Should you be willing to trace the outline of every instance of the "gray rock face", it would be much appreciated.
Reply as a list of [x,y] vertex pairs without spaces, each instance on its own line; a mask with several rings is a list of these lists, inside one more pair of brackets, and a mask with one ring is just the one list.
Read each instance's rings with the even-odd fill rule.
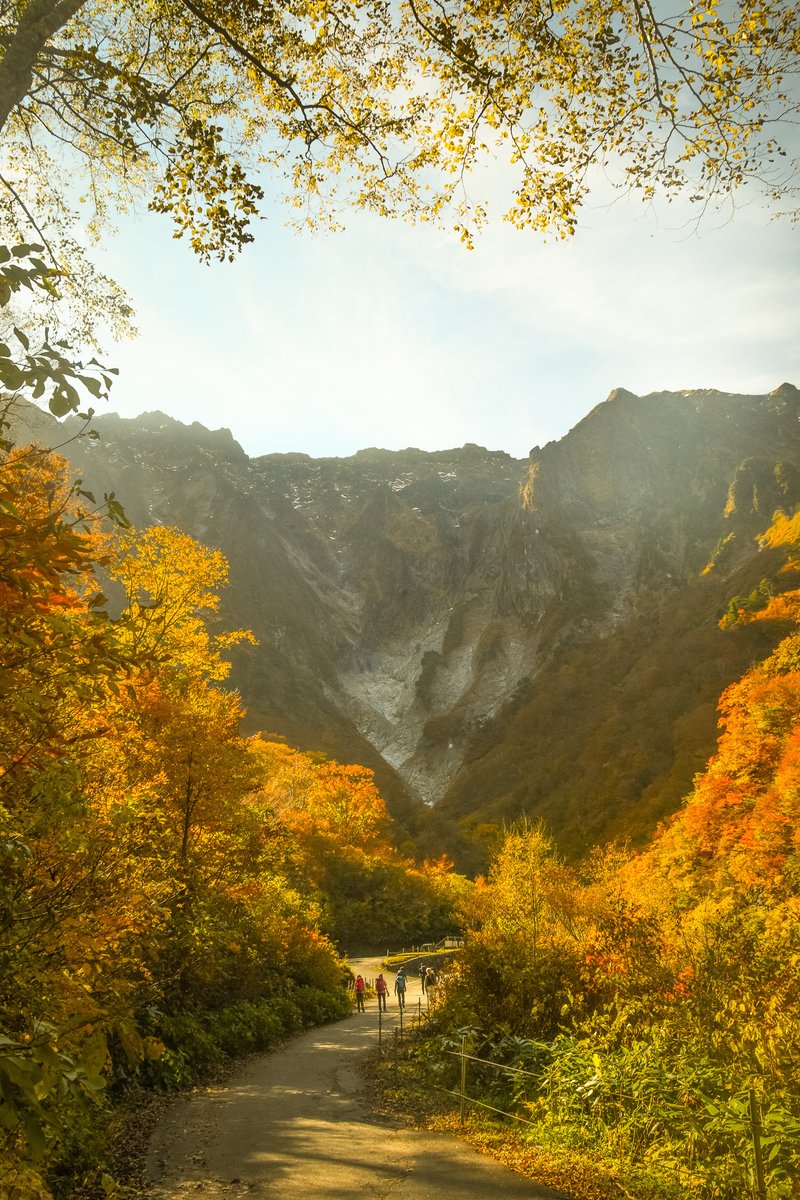
[[[788,383],[767,396],[733,396],[712,392],[660,393],[641,398],[618,389],[560,441],[533,451],[529,462],[471,445],[444,452],[363,450],[349,459],[314,459],[298,454],[248,458],[228,431],[183,425],[157,412],[127,422],[111,414],[94,419],[100,441],[79,440],[64,448],[90,487],[116,493],[134,524],[172,523],[225,552],[232,569],[223,619],[255,630],[260,646],[237,652],[234,679],[249,709],[248,725],[286,736],[297,744],[373,765],[396,812],[416,802],[438,803],[463,771],[476,738],[502,738],[503,714],[513,711],[521,690],[534,688],[543,666],[575,639],[603,639],[632,619],[653,591],[681,591],[715,558],[728,571],[753,551],[752,537],[768,523],[774,507],[800,503],[800,393]],[[76,426],[36,417],[38,438],[60,440]]]

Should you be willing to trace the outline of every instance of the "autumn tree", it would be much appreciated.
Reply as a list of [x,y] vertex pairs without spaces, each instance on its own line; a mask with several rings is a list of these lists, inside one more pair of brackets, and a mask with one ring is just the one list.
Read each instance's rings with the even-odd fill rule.
[[230,936],[225,920],[214,915],[216,900],[231,881],[228,864],[239,860],[232,850],[243,797],[252,787],[254,778],[246,741],[240,736],[241,704],[237,695],[220,687],[230,668],[223,656],[225,648],[251,636],[245,632],[211,634],[206,622],[219,605],[219,590],[227,577],[227,563],[219,552],[204,547],[174,528],[153,527],[145,531],[119,531],[107,569],[112,583],[123,590],[122,610],[113,624],[113,636],[121,656],[131,664],[124,683],[107,703],[110,736],[93,748],[90,777],[94,805],[123,811],[140,858],[149,859],[162,887],[165,926],[157,973],[160,984],[174,998],[202,974],[201,958],[211,961]]
[[643,0],[562,0],[555,4],[404,1],[400,4],[322,0],[277,6],[196,0],[150,0],[133,7],[110,0],[11,0],[0,17],[0,118],[5,162],[1,177],[6,218],[23,226],[54,224],[68,237],[67,188],[52,185],[58,165],[82,161],[95,210],[144,195],[152,209],[167,213],[200,256],[228,258],[250,240],[268,175],[296,206],[300,219],[313,221],[321,200],[429,221],[448,211],[463,234],[484,216],[480,201],[471,199],[473,165],[500,149],[510,161],[513,182],[508,217],[518,225],[570,233],[597,164],[646,196],[685,189],[700,202],[758,180],[770,195],[785,196],[791,189],[795,169],[779,139],[782,125],[796,110],[797,25],[793,8],[782,1],[690,4],[663,15]]
[[[681,810],[657,832],[650,845],[620,868],[615,882],[630,920],[657,927],[657,942],[665,969],[662,994],[676,1003],[670,1022],[676,1041],[724,1064],[729,1071],[763,1074],[775,1085],[789,1086],[798,1069],[797,1049],[800,1014],[795,983],[800,954],[797,932],[800,909],[800,841],[798,837],[800,782],[800,595],[795,579],[800,560],[800,516],[778,513],[763,541],[786,554],[781,590],[763,595],[759,605],[734,605],[732,636],[736,636],[735,623],[778,622],[786,634],[772,653],[725,690],[719,701],[720,735],[716,752],[698,777]],[[730,612],[722,621],[731,627]]]
[[679,810],[639,852],[622,845],[595,847],[586,861],[569,870],[560,864],[543,829],[523,826],[508,832],[487,874],[464,904],[465,945],[417,1062],[458,1088],[451,1048],[466,1034],[475,1055],[503,1062],[522,1074],[505,1082],[470,1065],[471,1095],[492,1107],[514,1112],[532,1126],[536,1142],[589,1152],[620,1180],[651,1180],[654,1194],[675,1188],[697,1200],[726,1200],[752,1191],[750,1097],[757,1095],[762,1115],[768,1193],[792,1197],[800,1177],[798,1074],[800,1070],[800,998],[796,987],[800,962],[800,588],[800,514],[777,513],[764,541],[787,556],[776,586],[733,603],[722,624],[734,638],[740,623],[777,621],[785,636],[765,661],[756,663],[719,698],[719,745]]
[[393,841],[391,821],[371,770],[360,765],[329,761],[324,755],[299,751],[286,745],[255,738],[253,745],[263,773],[258,792],[261,802],[271,809],[283,831],[286,868],[294,873],[297,888],[311,893],[319,906],[321,926],[343,946],[418,942],[436,938],[459,926],[458,903],[470,886],[467,880],[453,872],[449,860],[416,862],[400,852]]
[[140,776],[160,779],[164,801],[168,806],[179,860],[186,864],[199,826],[209,826],[229,783],[234,794],[247,790],[246,748],[237,731],[242,714],[238,696],[218,687],[231,670],[223,651],[243,640],[254,640],[248,630],[211,634],[206,621],[219,606],[219,589],[227,579],[227,563],[220,552],[204,547],[177,529],[155,526],[142,532],[130,530],[117,533],[114,556],[107,569],[112,581],[123,589],[123,608],[113,627],[120,653],[135,664],[119,700],[121,714],[129,721],[125,757]]
[[113,812],[94,809],[85,783],[89,752],[109,735],[107,702],[128,667],[112,637],[97,581],[96,568],[107,561],[107,544],[89,497],[69,478],[65,462],[33,445],[0,457],[0,698],[0,1046],[0,1121],[6,1141],[0,1147],[0,1180],[4,1176],[5,1154],[25,1141],[43,1153],[61,1128],[55,1114],[101,1091],[106,1048],[97,1022],[112,1024],[127,1015],[145,972],[137,937],[162,898],[150,875],[131,860]]
[[459,1020],[490,1026],[496,1018],[508,1023],[521,1034],[547,1036],[554,1033],[568,990],[577,986],[582,955],[581,940],[586,924],[581,902],[581,891],[575,871],[560,861],[553,840],[540,825],[522,821],[505,833],[486,878],[478,878],[474,891],[464,896],[461,906],[467,941],[448,991],[448,1000]]
[[662,855],[662,869],[668,862],[675,883],[695,899],[756,888],[764,895],[784,898],[797,888],[800,844],[798,840],[798,751],[800,732],[800,589],[796,585],[800,564],[800,514],[777,513],[763,543],[786,554],[779,579],[783,586],[771,594],[765,590],[759,604],[734,605],[722,622],[736,637],[736,624],[774,623],[787,634],[764,661],[755,665],[723,693],[719,703],[721,733],[717,751],[695,783],[683,809],[656,840],[655,850]]
[[[113,532],[58,456],[35,446],[0,453],[0,851],[0,1191],[49,1197],[44,1176],[77,1145],[97,1146],[107,1083],[133,1077],[170,1087],[228,1051],[271,1044],[284,1031],[343,1012],[339,962],[330,942],[315,926],[318,911],[287,879],[273,815],[258,800],[259,760],[239,731],[239,697],[220,686],[228,670],[223,651],[242,636],[207,629],[228,567],[221,556],[173,530]],[[108,615],[99,573],[124,589],[118,617]]]

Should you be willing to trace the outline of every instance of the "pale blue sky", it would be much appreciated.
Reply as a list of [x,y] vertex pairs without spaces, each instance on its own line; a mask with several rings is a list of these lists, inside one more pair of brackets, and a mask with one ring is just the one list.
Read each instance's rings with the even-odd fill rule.
[[202,266],[182,243],[173,241],[165,219],[145,213],[104,246],[101,261],[129,290],[138,310],[139,339],[104,356],[121,369],[109,407],[127,416],[157,408],[181,420],[228,427],[250,455],[299,450],[315,456],[348,455],[363,447],[442,449],[472,441],[522,457],[536,444],[559,438],[617,385],[636,392],[712,387],[735,392],[766,392],[786,380],[800,385],[800,230],[786,222],[771,222],[757,204],[721,216],[707,215],[698,232],[684,225],[680,210],[664,207],[659,217],[630,198],[585,210],[582,229],[572,241],[548,241],[498,223],[485,232],[471,253],[446,233],[357,215],[344,233],[312,236],[285,230],[278,217],[257,226],[256,241],[235,264]]

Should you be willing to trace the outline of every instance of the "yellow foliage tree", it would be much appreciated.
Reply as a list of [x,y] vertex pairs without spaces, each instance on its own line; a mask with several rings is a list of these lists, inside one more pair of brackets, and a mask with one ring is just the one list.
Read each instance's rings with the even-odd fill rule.
[[311,889],[320,909],[323,926],[345,946],[419,942],[440,937],[458,925],[457,905],[470,884],[452,871],[450,861],[417,863],[398,852],[391,839],[391,823],[382,797],[375,786],[373,772],[362,766],[328,761],[323,755],[300,752],[283,744],[254,739],[254,750],[261,764],[260,802],[272,809],[284,831],[286,863],[290,863],[299,889]]
[[154,0],[135,8],[109,0],[15,0],[4,9],[0,26],[0,122],[7,161],[2,173],[6,204],[23,222],[69,192],[52,186],[63,146],[82,159],[100,208],[110,191],[121,202],[145,190],[152,208],[167,212],[200,255],[227,257],[252,238],[248,225],[259,209],[265,165],[303,213],[314,212],[338,176],[347,205],[431,220],[454,205],[454,223],[468,238],[467,219],[481,220],[483,208],[470,200],[471,168],[500,149],[506,152],[515,182],[508,215],[516,224],[570,232],[595,164],[614,170],[621,185],[644,191],[687,189],[698,201],[760,178],[769,192],[783,196],[791,187],[794,170],[779,141],[780,129],[796,110],[797,27],[793,9],[780,0],[724,6],[713,0],[660,13],[642,0],[561,0],[557,3],[476,4],[468,0],[355,3],[351,0],[305,0],[282,6],[221,0]]
[[[220,686],[228,671],[223,650],[250,635],[208,633],[203,616],[216,609],[225,560],[173,530],[103,534],[89,494],[70,482],[62,460],[31,446],[0,456],[0,697],[0,1126],[0,1192],[11,1179],[47,1197],[42,1171],[57,1161],[66,1129],[91,1124],[91,1111],[115,1071],[171,1082],[190,1075],[192,1026],[174,1022],[176,1012],[275,1003],[275,1011],[249,1009],[251,1046],[275,1037],[286,1026],[334,1015],[342,1008],[337,957],[329,941],[314,928],[316,910],[286,876],[273,816],[256,799],[260,761],[238,731],[241,708],[238,697]],[[100,567],[124,588],[123,612],[117,621],[107,617],[95,573]],[[307,986],[309,1000],[295,1005],[286,998]]]

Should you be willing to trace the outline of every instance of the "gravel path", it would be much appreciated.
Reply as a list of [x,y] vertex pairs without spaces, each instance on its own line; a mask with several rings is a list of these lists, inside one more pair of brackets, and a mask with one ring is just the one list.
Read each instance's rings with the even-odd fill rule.
[[[301,1035],[276,1052],[249,1060],[223,1084],[186,1097],[170,1106],[151,1140],[147,1161],[149,1191],[154,1200],[220,1199],[287,1200],[340,1200],[363,1192],[373,1200],[484,1200],[493,1195],[509,1200],[553,1200],[558,1194],[539,1187],[495,1161],[482,1156],[455,1136],[409,1129],[370,1111],[358,1062],[378,1038],[377,1002],[368,1000],[366,1013]],[[390,1036],[398,1013],[392,997],[382,1034]],[[378,973],[371,960],[352,962],[353,969],[371,977]],[[412,976],[407,1013],[416,1008],[420,985]]]

